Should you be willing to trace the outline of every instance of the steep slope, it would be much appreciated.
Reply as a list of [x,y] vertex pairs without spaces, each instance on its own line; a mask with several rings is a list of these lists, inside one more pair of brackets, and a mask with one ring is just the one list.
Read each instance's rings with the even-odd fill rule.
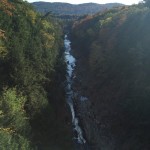
[[149,127],[150,123],[149,114],[150,116],[150,88],[150,82],[149,78],[150,74],[149,68],[150,64],[150,51],[149,47],[150,31],[150,9],[141,5],[127,7],[123,7],[119,9],[113,9],[97,15],[87,17],[75,23],[73,27],[71,36],[72,38],[72,44],[77,61],[77,68],[75,73],[78,78],[76,78],[74,88],[88,98],[89,100],[82,102],[76,100],[77,105],[87,138],[93,150],[105,149],[110,150],[139,150],[143,149],[147,150],[150,149],[149,141],[150,137]]
[[104,4],[88,3],[75,5],[73,4],[65,3],[53,2],[55,3],[43,2],[35,2],[31,4],[38,10],[36,11],[43,12],[47,12],[51,11],[53,13],[59,15],[57,14],[62,15],[78,15],[93,14],[103,10],[112,8],[113,7],[122,6],[122,4],[116,3]]
[[0,139],[1,137],[0,145],[0,149],[19,150],[44,149],[71,150],[71,134],[67,119],[68,117],[66,109],[64,92],[61,84],[65,79],[65,67],[62,55],[63,42],[61,38],[62,34],[61,28],[59,26],[55,21],[48,17],[43,18],[36,12],[32,8],[30,4],[21,0],[2,0],[0,3]]

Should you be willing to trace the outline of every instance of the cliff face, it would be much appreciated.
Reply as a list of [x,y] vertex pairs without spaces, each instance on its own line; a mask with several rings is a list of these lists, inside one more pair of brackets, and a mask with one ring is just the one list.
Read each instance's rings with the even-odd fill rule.
[[75,23],[72,30],[72,45],[77,61],[76,73],[77,78],[75,80],[74,88],[79,91],[85,96],[89,98],[89,100],[83,102],[76,100],[78,110],[79,108],[80,115],[84,128],[86,136],[91,146],[91,149],[97,150],[101,149],[114,150],[139,150],[144,149],[148,150],[150,147],[148,140],[150,138],[148,130],[150,124],[149,113],[150,115],[149,88],[150,82],[149,77],[150,73],[149,68],[150,63],[149,58],[150,54],[149,45],[150,34],[149,22],[150,10],[147,8],[140,5],[137,6],[125,7],[118,9],[114,9],[95,16],[82,19]]

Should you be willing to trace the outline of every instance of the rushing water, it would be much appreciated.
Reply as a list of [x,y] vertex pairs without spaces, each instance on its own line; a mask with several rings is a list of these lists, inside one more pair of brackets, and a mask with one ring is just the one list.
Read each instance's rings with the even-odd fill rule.
[[76,61],[74,57],[71,55],[70,50],[71,52],[71,47],[70,45],[71,43],[68,38],[66,34],[65,37],[64,41],[65,49],[65,60],[67,64],[67,73],[66,77],[67,81],[66,93],[67,97],[66,95],[67,102],[70,108],[72,116],[72,123],[74,128],[75,134],[76,132],[76,137],[73,138],[78,142],[76,143],[84,145],[86,142],[86,140],[84,139],[82,130],[80,126],[79,125],[79,120],[76,115],[75,108],[74,110],[73,95],[74,93],[72,89],[73,72],[73,71],[75,67],[75,61]]

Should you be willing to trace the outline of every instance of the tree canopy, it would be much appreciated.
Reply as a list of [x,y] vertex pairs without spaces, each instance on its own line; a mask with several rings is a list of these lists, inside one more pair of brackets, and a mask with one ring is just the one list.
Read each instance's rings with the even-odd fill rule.
[[[27,150],[36,149],[37,145],[42,145],[44,150],[48,145],[49,149],[53,149],[53,143],[55,143],[53,136],[60,134],[60,139],[62,133],[65,130],[64,123],[58,123],[58,121],[54,121],[55,126],[53,124],[53,120],[56,116],[56,107],[59,99],[62,103],[64,99],[63,90],[59,86],[61,78],[64,78],[65,72],[64,73],[65,66],[62,59],[61,50],[63,48],[61,27],[59,25],[55,20],[48,16],[44,18],[32,8],[30,4],[22,0],[1,0],[0,5],[0,84],[0,135],[1,139],[0,144],[0,149]],[[66,148],[65,144],[65,139],[57,140],[63,142],[57,146],[59,147]],[[56,99],[54,94],[58,95]],[[46,127],[47,133],[44,133]],[[57,94],[58,90],[60,94]],[[62,107],[61,110],[65,110]],[[60,118],[59,122],[62,122]],[[44,139],[50,139],[48,141]],[[40,144],[36,144],[39,142],[40,140]],[[61,124],[61,126],[56,125]]]
[[[149,114],[150,116],[150,96],[149,88],[150,82],[149,78],[150,74],[149,68],[150,64],[150,50],[149,46],[150,40],[150,8],[140,4],[139,5],[127,6],[117,8],[84,18],[75,22],[72,31],[72,45],[74,48],[74,52],[78,61],[78,66],[77,76],[80,75],[80,86],[83,86],[83,93],[88,95],[91,102],[92,111],[95,115],[96,121],[98,123],[94,133],[92,127],[88,128],[88,133],[92,133],[88,140],[92,142],[101,149],[101,144],[99,141],[106,139],[102,139],[102,134],[109,139],[116,138],[117,144],[114,142],[114,149],[149,149],[149,133],[147,129],[150,123]],[[101,134],[101,130],[97,133],[100,128],[102,123],[105,126]],[[106,145],[105,149],[110,149]],[[146,4],[150,3],[146,0]],[[110,144],[114,140],[110,140]]]

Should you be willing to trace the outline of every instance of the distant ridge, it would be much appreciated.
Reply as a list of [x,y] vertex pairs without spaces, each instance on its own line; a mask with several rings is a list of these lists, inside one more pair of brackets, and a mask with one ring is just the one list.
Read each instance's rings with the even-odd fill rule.
[[91,3],[75,4],[64,3],[60,2],[35,2],[31,4],[35,7],[37,11],[42,12],[47,12],[51,11],[55,14],[68,15],[79,15],[92,14],[102,11],[106,9],[110,9],[114,7],[124,6],[122,5],[124,4],[116,3],[111,3],[103,4]]

